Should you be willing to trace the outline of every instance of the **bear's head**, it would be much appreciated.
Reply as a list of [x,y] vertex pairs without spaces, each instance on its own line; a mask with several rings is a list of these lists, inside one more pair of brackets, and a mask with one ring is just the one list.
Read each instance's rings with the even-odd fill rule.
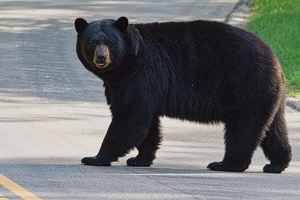
[[134,27],[129,25],[127,17],[121,17],[117,20],[106,19],[95,21],[88,23],[85,19],[81,18],[77,18],[75,21],[75,28],[78,34],[77,41],[77,49],[76,47],[77,54],[80,60],[87,69],[97,74],[107,72],[120,66],[128,57],[136,56],[138,51],[139,45],[139,39],[140,37],[138,31]]

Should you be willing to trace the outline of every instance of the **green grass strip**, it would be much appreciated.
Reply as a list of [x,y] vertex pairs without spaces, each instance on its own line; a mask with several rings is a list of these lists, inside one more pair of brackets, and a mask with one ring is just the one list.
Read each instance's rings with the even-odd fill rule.
[[253,17],[246,27],[249,31],[253,33],[259,37],[269,45],[278,57],[286,77],[287,81],[287,92],[292,95],[300,99],[300,0],[254,0],[250,5],[253,12]]

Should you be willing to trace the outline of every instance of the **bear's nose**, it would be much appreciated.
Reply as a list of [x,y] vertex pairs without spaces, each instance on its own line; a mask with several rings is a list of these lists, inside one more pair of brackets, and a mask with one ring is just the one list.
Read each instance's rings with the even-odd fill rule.
[[97,57],[97,62],[100,63],[105,63],[106,61],[106,56],[103,54],[98,54]]

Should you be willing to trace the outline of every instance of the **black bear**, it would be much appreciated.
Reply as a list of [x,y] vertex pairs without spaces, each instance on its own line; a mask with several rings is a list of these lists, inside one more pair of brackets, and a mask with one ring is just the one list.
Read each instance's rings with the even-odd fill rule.
[[77,54],[84,67],[104,81],[106,99],[112,113],[112,120],[97,156],[83,158],[81,162],[87,165],[108,166],[119,158],[125,155],[136,146],[139,152],[137,156],[127,160],[127,166],[148,166],[152,164],[162,137],[160,131],[160,116],[164,116],[202,123],[214,123],[221,122],[225,124],[225,154],[222,161],[210,163],[207,167],[212,170],[240,172],[245,171],[251,163],[251,158],[257,146],[261,146],[266,157],[271,162],[263,168],[264,172],[280,173],[288,166],[291,159],[291,147],[289,143],[285,117],[285,79],[279,63],[276,57],[269,47],[254,35],[238,28],[219,22],[199,20],[187,22],[174,22],[135,24],[129,24],[127,17],[121,17],[117,20],[105,19],[88,23],[85,19],[79,18],[75,19],[75,28],[78,34],[76,48]]

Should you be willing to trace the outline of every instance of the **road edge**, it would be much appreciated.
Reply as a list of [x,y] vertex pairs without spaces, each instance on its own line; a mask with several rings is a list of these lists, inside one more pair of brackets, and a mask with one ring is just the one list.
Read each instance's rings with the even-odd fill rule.
[[251,12],[249,8],[249,6],[252,0],[240,0],[235,6],[231,12],[227,15],[225,20],[224,21],[224,22],[233,26],[234,26],[245,29],[247,23],[251,17]]
[[[249,6],[252,1],[253,0],[240,0],[235,6],[231,12],[229,13],[224,21],[226,23],[240,28],[245,29],[247,23],[250,19],[252,15],[251,16],[251,11],[249,7]],[[297,112],[300,112],[300,101],[297,99],[288,94],[286,94],[286,105]]]

